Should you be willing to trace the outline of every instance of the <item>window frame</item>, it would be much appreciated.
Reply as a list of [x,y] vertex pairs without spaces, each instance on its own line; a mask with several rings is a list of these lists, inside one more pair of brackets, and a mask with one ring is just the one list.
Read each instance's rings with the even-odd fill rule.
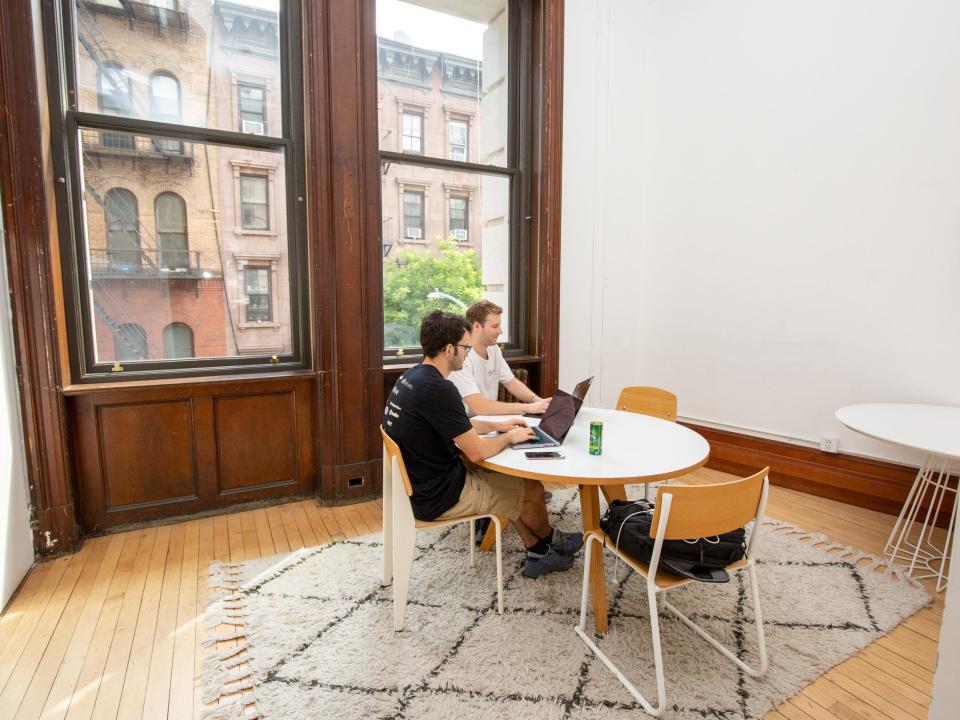
[[[470,124],[469,120],[457,117],[452,117],[447,120],[447,158],[459,162],[464,162],[469,161],[470,157],[470,137],[469,139]],[[452,156],[452,150],[454,146],[452,130],[454,125],[463,126],[464,142],[462,145],[458,143],[456,147],[463,147],[464,161],[455,160]]]
[[[510,183],[510,229],[509,274],[510,282],[507,311],[512,340],[501,344],[505,357],[527,356],[533,349],[530,338],[531,282],[531,206],[533,162],[533,131],[536,125],[533,108],[535,88],[530,50],[534,45],[534,11],[531,3],[518,0],[507,0],[508,26],[507,78],[509,99],[507,136],[509,141],[506,166],[490,165],[469,161],[469,120],[468,125],[468,160],[464,162],[449,160],[449,120],[462,119],[458,117],[447,117],[446,144],[442,158],[402,151],[402,136],[399,152],[379,150],[381,169],[393,164],[461,171],[508,178]],[[383,349],[383,368],[419,361],[423,356],[420,346]],[[400,106],[401,118],[407,101]]]
[[260,134],[267,135],[269,127],[267,106],[268,88],[266,82],[256,82],[239,79],[235,81],[236,91],[236,107],[237,127],[238,131],[243,132],[243,123],[244,121],[242,105],[243,101],[242,94],[243,89],[248,89],[259,90],[261,94],[261,116],[259,122],[261,123],[263,130]]
[[[454,230],[464,230],[467,234],[466,240],[460,240],[454,237],[457,242],[463,244],[467,244],[471,243],[470,230],[470,196],[462,194],[452,194],[448,197],[447,204],[448,235],[453,236]],[[462,227],[454,227],[454,216],[453,214],[455,202],[463,202],[462,213]]]
[[[401,233],[400,242],[426,242],[425,216],[426,214],[426,193],[425,189],[421,187],[413,186],[412,190],[404,186],[401,190],[402,216]],[[407,195],[416,196],[419,206],[419,215],[417,226],[408,225],[407,200]],[[407,232],[409,227],[414,227],[420,231],[420,238],[408,237]]]
[[[78,384],[182,377],[186,378],[247,372],[280,372],[309,368],[309,325],[304,120],[304,65],[301,4],[292,0],[280,0],[278,56],[282,86],[279,122],[273,125],[282,132],[275,135],[251,135],[236,131],[118,116],[80,109],[77,70],[76,14],[73,0],[46,0],[42,3],[43,33],[54,173],[59,180],[55,188],[71,381]],[[233,356],[117,362],[97,360],[94,353],[96,328],[92,310],[86,298],[90,285],[83,206],[81,129],[128,133],[180,143],[203,143],[282,153],[285,177],[291,351],[287,352],[239,353]],[[177,81],[181,119],[183,112],[183,87],[179,77],[159,66],[153,74],[166,74]],[[268,192],[273,192],[274,183],[268,183]],[[151,87],[148,105],[153,103]]]
[[[190,268],[190,249],[186,202],[181,195],[171,190],[167,190],[157,194],[154,198],[154,214],[155,234],[157,239],[158,265],[165,267]],[[165,227],[161,230],[160,203],[168,199],[179,201],[179,209],[182,215],[181,231],[173,231]],[[177,249],[164,247],[163,238],[172,235],[182,235],[183,241],[183,247]],[[167,253],[174,254],[183,254],[185,265],[181,264],[167,265],[165,257]]]
[[[239,176],[239,185],[238,204],[240,212],[240,230],[245,233],[261,233],[271,231],[271,217],[272,219],[270,196],[270,180],[269,175],[253,172],[245,172],[241,169]],[[244,187],[245,181],[255,181],[259,182],[262,187],[264,201],[260,203],[255,203],[244,200]],[[246,224],[244,211],[248,205],[258,207],[262,205],[264,209],[264,226],[250,226]]]
[[[416,111],[404,108],[400,109],[400,152],[406,155],[422,156],[426,155],[425,140],[425,113],[421,111]],[[406,132],[406,117],[415,118],[418,120],[418,134],[408,136]],[[411,150],[404,147],[408,137],[418,140],[420,146],[419,150]]]

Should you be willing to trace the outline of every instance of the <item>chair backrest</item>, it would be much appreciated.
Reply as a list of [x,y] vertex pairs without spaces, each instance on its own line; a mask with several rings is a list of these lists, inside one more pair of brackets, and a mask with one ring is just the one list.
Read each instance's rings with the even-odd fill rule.
[[726,483],[706,485],[661,485],[658,490],[656,506],[650,529],[650,537],[655,537],[659,526],[663,497],[668,494],[672,496],[664,539],[669,540],[710,537],[733,530],[758,517],[763,511],[761,504],[766,495],[768,467],[749,477]]
[[617,410],[628,411],[651,416],[670,421],[675,423],[677,414],[677,397],[673,393],[659,388],[637,386],[623,388],[616,405]]
[[[498,401],[503,402],[515,402],[520,400],[506,390],[505,386],[501,384],[498,390]],[[529,371],[525,368],[511,368],[515,378],[528,385]]]
[[[413,491],[399,447],[395,441],[387,435],[382,425],[380,429],[382,435],[386,456],[384,461],[396,459],[399,470],[407,496],[412,496]],[[384,467],[384,472],[388,469]]]

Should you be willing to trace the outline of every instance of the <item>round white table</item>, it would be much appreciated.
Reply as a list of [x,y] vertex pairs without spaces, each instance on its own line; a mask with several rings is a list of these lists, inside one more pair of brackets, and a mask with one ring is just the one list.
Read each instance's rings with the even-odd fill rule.
[[[836,418],[848,428],[867,436],[925,452],[926,456],[883,550],[890,558],[890,562],[908,564],[908,573],[912,575],[919,570],[918,578],[937,577],[936,590],[942,591],[947,585],[949,554],[957,517],[957,481],[951,477],[952,468],[960,463],[960,407],[917,404],[866,404],[843,407],[836,411]],[[942,511],[950,514],[943,546],[933,542],[933,532],[937,518]]]
[[[682,425],[652,417],[629,412],[582,407],[561,447],[543,449],[556,450],[564,455],[563,459],[532,460],[525,457],[525,451],[508,448],[478,464],[491,470],[519,477],[555,483],[580,486],[580,498],[584,531],[600,530],[599,490],[603,490],[606,500],[626,499],[624,484],[643,483],[681,476],[703,465],[709,457],[709,445],[703,437]],[[593,553],[590,581],[596,631],[602,635],[607,629],[607,610],[602,553]],[[602,455],[589,455],[589,424],[596,419],[603,422]],[[505,420],[504,416],[480,416],[482,420]],[[536,419],[528,419],[530,425],[538,424]]]

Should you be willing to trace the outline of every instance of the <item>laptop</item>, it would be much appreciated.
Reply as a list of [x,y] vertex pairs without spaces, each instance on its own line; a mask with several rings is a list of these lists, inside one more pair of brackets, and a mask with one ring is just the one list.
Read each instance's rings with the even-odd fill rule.
[[583,398],[588,390],[593,379],[592,377],[578,383],[572,395],[563,391],[558,391],[553,397],[538,427],[532,427],[535,437],[529,441],[510,446],[514,449],[522,449],[556,447],[561,445],[573,424],[575,418],[583,404]]
[[[571,395],[576,398],[582,401],[584,400],[594,378],[594,375],[588,378],[579,382],[575,387]],[[540,418],[544,417],[545,413],[524,413],[522,417],[536,418]]]

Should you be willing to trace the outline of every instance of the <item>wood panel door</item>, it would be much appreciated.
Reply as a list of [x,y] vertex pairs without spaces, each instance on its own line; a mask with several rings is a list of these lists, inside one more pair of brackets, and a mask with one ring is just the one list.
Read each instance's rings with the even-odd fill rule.
[[267,379],[262,377],[203,383],[111,387],[82,390],[71,398],[78,491],[82,504],[81,523],[88,534],[131,523],[173,517],[245,502],[311,494],[316,488],[316,475],[313,430],[314,377],[309,373]]

